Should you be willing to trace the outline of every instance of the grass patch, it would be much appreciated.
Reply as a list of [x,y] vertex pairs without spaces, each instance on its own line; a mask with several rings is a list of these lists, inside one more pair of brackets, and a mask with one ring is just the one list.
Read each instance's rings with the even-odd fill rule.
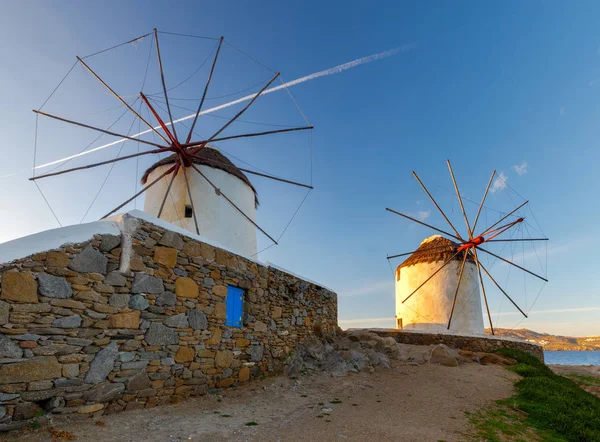
[[569,374],[565,376],[571,379],[577,383],[581,385],[588,386],[600,386],[600,379],[595,377],[591,376],[576,374]]
[[338,399],[334,399],[334,400],[329,401],[329,403],[334,404],[341,404],[342,402],[342,401]]
[[221,417],[228,418],[232,417],[232,415],[228,414],[221,414]]
[[254,421],[249,421],[251,422],[248,422],[244,425],[249,426],[257,426],[258,424],[258,423]]
[[481,436],[490,441],[513,440],[530,440],[535,437],[545,441],[600,441],[600,399],[584,391],[572,380],[558,375],[532,355],[521,351],[510,349],[501,349],[496,353],[516,359],[517,364],[508,368],[523,377],[516,384],[517,395],[511,398],[498,403],[499,407],[491,410],[484,410],[472,416],[471,419]]

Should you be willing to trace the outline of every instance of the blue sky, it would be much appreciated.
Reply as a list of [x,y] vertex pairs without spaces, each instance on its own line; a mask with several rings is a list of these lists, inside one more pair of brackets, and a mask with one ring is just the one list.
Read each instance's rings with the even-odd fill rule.
[[[501,327],[515,326],[568,335],[600,334],[599,285],[595,277],[600,236],[595,228],[600,214],[597,179],[600,100],[600,33],[597,23],[600,7],[595,3],[526,2],[488,3],[306,2],[292,6],[283,3],[117,2],[4,2],[0,24],[0,125],[3,135],[0,176],[15,175],[1,179],[0,242],[58,226],[35,187],[28,179],[33,161],[35,119],[30,109],[38,108],[74,62],[75,55],[86,55],[157,29],[226,39],[280,73],[286,81],[406,44],[410,49],[394,56],[292,87],[291,91],[313,126],[313,191],[279,244],[259,256],[337,290],[342,326],[392,326],[394,313],[393,279],[385,255],[413,250],[430,232],[385,211],[385,207],[424,217],[439,227],[444,223],[410,174],[415,169],[456,223],[462,222],[444,161],[450,158],[464,196],[479,202],[492,169],[503,173],[510,186],[489,196],[487,214],[491,223],[496,210],[505,211],[527,198],[544,233],[551,239],[547,248],[503,250],[504,256],[535,266],[550,280],[531,309],[541,285],[498,264],[496,270],[518,300],[532,312],[523,323],[497,292],[491,294],[492,309]],[[307,135],[299,134],[290,137],[223,146],[250,163],[289,178],[305,181],[310,179]],[[117,105],[79,69],[45,110],[106,126],[121,112],[117,109],[98,116],[84,113]],[[107,168],[88,173],[39,183],[64,224],[78,223],[107,173]],[[303,196],[303,191],[256,180],[263,203],[258,218],[275,235],[281,232]],[[137,47],[89,60],[121,90],[139,92],[140,71],[133,68],[145,59],[148,38]],[[40,126],[37,164],[78,152],[91,134],[50,125],[46,120]],[[134,161],[114,169],[110,182],[84,220],[92,221],[133,193],[136,179]],[[168,79],[183,78],[200,64],[208,46],[164,37],[166,57],[170,57]],[[297,125],[303,122],[285,95],[273,94],[255,107],[248,120]],[[229,91],[226,84],[249,85],[270,75],[253,63],[242,65],[233,52],[218,74],[223,83],[214,90]],[[179,90],[180,95],[201,94],[203,81],[200,75]],[[116,156],[116,151],[108,149],[88,159],[101,160]],[[157,71],[150,71],[148,88],[156,92]],[[203,123],[204,132],[218,124],[214,119]],[[122,154],[135,152],[136,145],[126,145]],[[537,226],[529,212],[524,212],[532,227]],[[477,207],[468,203],[467,209],[472,217]],[[132,120],[122,121],[124,132]],[[189,113],[179,108],[178,117]]]

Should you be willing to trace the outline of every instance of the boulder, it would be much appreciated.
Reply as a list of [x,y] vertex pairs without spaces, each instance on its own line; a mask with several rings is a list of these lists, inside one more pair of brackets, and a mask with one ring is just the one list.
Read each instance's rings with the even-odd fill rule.
[[96,354],[90,365],[89,370],[85,378],[85,382],[89,384],[98,384],[104,381],[113,369],[119,354],[116,341],[112,341],[108,346]]
[[69,266],[72,270],[83,273],[97,273],[106,274],[107,268],[108,258],[103,255],[102,253],[95,249],[90,245],[88,245],[74,258],[70,262]]
[[84,393],[83,398],[86,402],[108,402],[113,400],[117,398],[125,389],[125,385],[121,383],[106,383],[89,390]]

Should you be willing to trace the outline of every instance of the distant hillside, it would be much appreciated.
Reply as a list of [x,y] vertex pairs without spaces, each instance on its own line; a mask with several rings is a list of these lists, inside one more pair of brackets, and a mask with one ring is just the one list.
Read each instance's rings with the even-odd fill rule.
[[[496,336],[515,338],[540,344],[547,350],[580,351],[600,351],[600,336],[579,337],[557,336],[544,333],[540,333],[526,329],[495,329]],[[490,329],[485,329],[486,334],[490,334]]]

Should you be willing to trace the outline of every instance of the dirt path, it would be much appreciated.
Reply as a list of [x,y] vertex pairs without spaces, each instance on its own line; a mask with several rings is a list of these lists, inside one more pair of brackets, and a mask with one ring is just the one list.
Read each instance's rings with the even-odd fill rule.
[[[177,405],[121,413],[101,418],[99,423],[89,420],[51,423],[55,429],[68,431],[80,441],[206,441],[232,440],[237,441],[337,441],[392,440],[415,441],[452,441],[465,440],[465,432],[469,431],[469,423],[464,411],[474,411],[513,394],[513,374],[499,366],[485,366],[471,363],[455,368],[433,365],[399,365],[370,374],[364,373],[339,378],[328,375],[304,376],[297,380],[281,377],[258,381],[240,388],[230,389],[221,396],[214,395],[190,400]],[[48,429],[42,428],[25,434],[8,436],[8,441],[52,441]],[[254,421],[257,426],[247,426]]]

